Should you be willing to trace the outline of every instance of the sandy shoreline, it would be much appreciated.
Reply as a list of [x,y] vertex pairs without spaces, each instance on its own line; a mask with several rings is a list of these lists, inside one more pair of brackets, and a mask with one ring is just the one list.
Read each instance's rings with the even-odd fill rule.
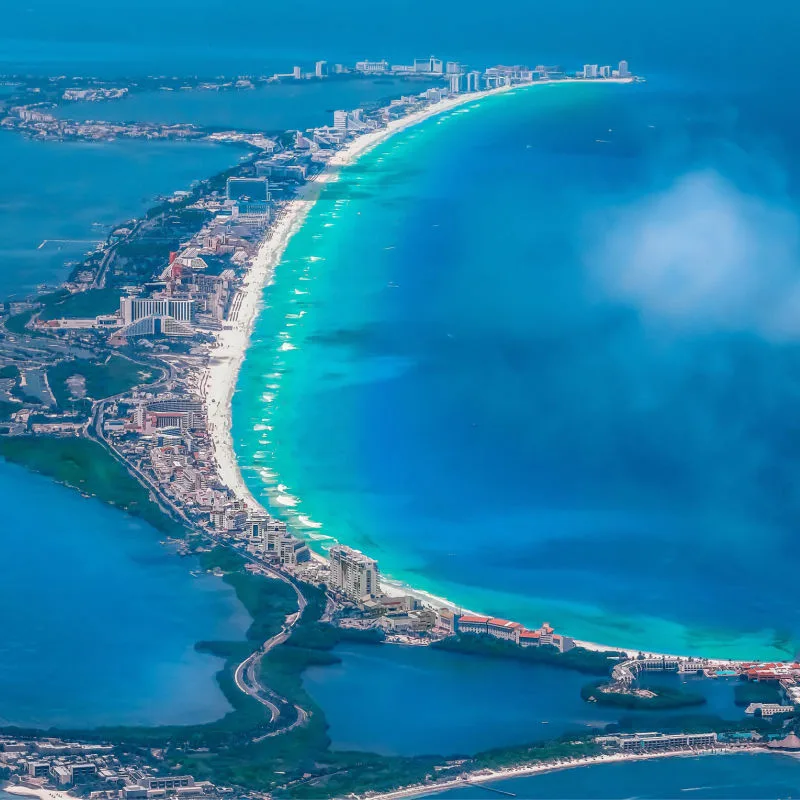
[[272,280],[273,274],[292,236],[298,231],[326,184],[337,180],[341,169],[351,164],[368,151],[394,135],[425,120],[489,96],[521,88],[514,86],[449,98],[389,123],[385,128],[359,136],[334,155],[319,175],[305,183],[282,211],[281,217],[270,227],[240,288],[241,300],[234,319],[228,321],[224,330],[217,334],[204,384],[204,398],[207,406],[209,431],[213,442],[220,478],[237,496],[256,509],[262,509],[243,480],[234,449],[231,431],[232,424],[231,401],[256,319],[263,304],[263,290]]
[[505,780],[512,778],[530,777],[540,774],[599,764],[618,763],[632,761],[643,761],[664,758],[728,755],[736,753],[775,753],[776,751],[754,746],[721,747],[711,750],[689,751],[683,750],[644,754],[620,753],[593,756],[567,761],[553,761],[502,770],[487,770],[471,773],[436,784],[415,785],[385,793],[369,793],[360,796],[360,800],[400,800],[443,792],[465,786]]
[[[253,510],[263,510],[263,506],[254,497],[243,479],[233,445],[231,402],[256,320],[263,305],[263,289],[272,282],[275,269],[280,261],[292,236],[302,227],[306,217],[326,185],[337,180],[341,170],[381,143],[398,133],[433,117],[492,96],[516,90],[554,84],[594,82],[575,79],[568,81],[548,81],[510,86],[452,97],[391,122],[385,128],[359,136],[334,155],[320,174],[302,186],[295,197],[283,209],[280,217],[271,225],[239,290],[240,299],[234,302],[238,307],[221,332],[216,335],[207,371],[201,383],[208,416],[208,429],[213,445],[220,479]],[[385,576],[381,580],[381,588],[388,595],[411,595],[422,601],[467,613],[481,613]],[[604,645],[576,640],[576,644],[591,650],[617,650],[634,656],[638,650]],[[629,83],[632,79],[606,79],[602,83]],[[312,557],[321,562],[326,558],[312,549]]]
[[42,788],[36,788],[18,785],[8,785],[1,788],[6,792],[23,797],[35,797],[41,800],[74,800],[74,796],[65,791],[60,791]]

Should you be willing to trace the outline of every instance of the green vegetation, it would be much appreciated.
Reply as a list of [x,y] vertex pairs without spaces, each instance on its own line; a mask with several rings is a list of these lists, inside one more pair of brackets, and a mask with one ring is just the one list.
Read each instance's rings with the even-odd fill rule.
[[701,695],[684,691],[675,688],[655,685],[643,687],[656,694],[652,697],[648,697],[634,694],[614,692],[604,692],[599,689],[606,681],[595,681],[582,687],[581,692],[581,698],[588,702],[596,702],[598,705],[635,710],[664,710],[703,705],[707,700]]
[[18,380],[20,375],[19,369],[14,365],[9,364],[4,366],[0,369],[0,379],[11,379]]
[[[246,572],[244,559],[233,550],[217,547],[199,557],[204,569],[220,569],[254,618],[244,642],[203,642],[197,648],[225,659],[225,664],[217,676],[220,687],[232,705],[232,711],[219,720],[204,725],[145,728],[119,727],[80,731],[52,730],[49,735],[92,741],[108,741],[146,755],[148,748],[159,748],[164,753],[158,767],[194,774],[197,778],[271,793],[272,797],[313,798],[342,797],[367,791],[385,791],[407,785],[444,779],[467,770],[496,769],[557,759],[579,758],[599,752],[589,733],[516,747],[494,749],[460,761],[437,756],[386,757],[371,753],[331,751],[324,714],[302,687],[302,673],[308,666],[335,664],[339,658],[330,650],[344,638],[370,642],[380,641],[379,634],[340,630],[319,621],[325,607],[325,593],[317,587],[301,585],[308,604],[288,641],[270,651],[262,660],[260,676],[263,684],[285,699],[277,701],[281,712],[277,725],[282,729],[297,719],[296,704],[309,714],[303,725],[268,738],[263,735],[276,727],[261,703],[237,690],[232,679],[236,666],[264,641],[279,631],[286,615],[296,611],[294,590],[284,582]],[[776,730],[763,720],[728,723],[715,717],[668,717],[640,714],[634,719],[622,721],[609,730]],[[18,735],[34,735],[34,731],[13,731]]]
[[9,420],[13,414],[21,408],[21,404],[3,400],[0,400],[0,420]]
[[124,510],[132,515],[145,521],[160,531],[169,535],[182,535],[184,529],[164,514],[156,503],[151,500],[149,494],[103,446],[87,439],[75,438],[51,438],[26,436],[0,439],[0,456],[11,462],[21,465]]
[[22,403],[26,403],[36,405],[42,405],[42,400],[37,396],[28,394],[23,387],[18,384],[10,390],[9,394],[13,397],[17,399]]
[[60,408],[70,408],[76,401],[67,382],[68,378],[81,377],[85,380],[85,390],[87,398],[98,399],[123,393],[140,384],[154,382],[159,376],[156,369],[147,367],[123,357],[114,355],[101,364],[82,359],[63,361],[47,369],[48,382]]
[[758,682],[743,681],[736,684],[734,689],[735,697],[735,704],[741,707],[745,707],[752,703],[782,704],[783,700],[782,696],[777,684]]
[[706,732],[729,733],[756,731],[763,734],[773,733],[782,729],[776,718],[765,719],[749,717],[732,720],[727,720],[715,715],[695,713],[675,714],[664,715],[661,710],[649,713],[639,713],[630,717],[621,717],[619,721],[606,726],[606,732],[660,731],[666,733],[697,733]]
[[458,653],[495,658],[505,658],[533,664],[544,664],[596,675],[607,675],[622,655],[615,651],[592,651],[577,647],[562,654],[554,647],[549,646],[531,647],[521,647],[516,644],[485,635],[462,634],[434,643],[432,647]]
[[587,736],[568,735],[558,739],[517,747],[500,748],[480,753],[472,759],[470,765],[470,769],[506,769],[521,764],[533,764],[558,759],[581,758],[599,754],[602,749]]
[[29,334],[33,334],[33,332],[27,329],[26,326],[33,316],[36,310],[32,309],[8,318],[5,323],[5,327],[9,332],[20,335]]
[[92,318],[98,315],[112,313],[119,308],[120,290],[111,288],[93,289],[78,293],[57,292],[42,299],[44,306],[39,316],[43,321],[62,318]]

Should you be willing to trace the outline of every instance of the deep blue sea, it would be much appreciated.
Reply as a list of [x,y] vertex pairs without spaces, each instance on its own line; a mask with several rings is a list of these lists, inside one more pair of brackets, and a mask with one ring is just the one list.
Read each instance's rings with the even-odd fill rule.
[[376,556],[387,574],[472,608],[536,625],[545,619],[578,638],[663,651],[751,657],[794,654],[800,615],[790,593],[775,592],[773,574],[753,564],[797,564],[795,475],[800,462],[793,408],[800,393],[800,351],[797,347],[799,158],[790,134],[800,128],[795,108],[774,107],[730,81],[685,82],[657,75],[642,86],[576,85],[533,87],[469,106],[406,131],[365,156],[325,193],[289,246],[266,298],[234,400],[234,436],[250,487],[324,548],[334,537]]

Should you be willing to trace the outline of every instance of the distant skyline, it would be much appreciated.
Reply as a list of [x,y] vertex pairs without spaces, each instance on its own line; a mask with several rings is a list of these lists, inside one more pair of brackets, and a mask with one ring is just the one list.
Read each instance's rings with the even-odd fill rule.
[[[219,4],[182,0],[168,4],[145,0],[137,6],[136,16],[125,15],[125,25],[108,25],[109,19],[129,9],[121,0],[76,0],[65,14],[53,13],[56,0],[29,0],[3,9],[4,29],[0,37],[0,72],[13,66],[46,71],[61,66],[92,66],[107,74],[128,70],[147,71],[156,64],[175,71],[255,69],[260,63],[273,68],[291,61],[312,64],[318,59],[351,61],[363,58],[400,58],[412,51],[465,61],[541,60],[568,62],[576,57],[605,64],[622,52],[643,71],[691,71],[748,79],[755,67],[776,73],[789,67],[790,42],[785,38],[800,27],[800,6],[776,1],[759,4],[757,14],[749,4],[680,1],[653,5],[627,0],[599,4],[583,0],[566,7],[541,5],[516,7],[513,16],[472,14],[470,3],[462,4],[457,15],[449,5],[429,5],[418,15],[402,4],[375,6],[362,0],[343,3],[268,4],[240,14],[245,25],[219,25]],[[319,24],[307,25],[310,13]],[[774,45],[786,40],[785,49]],[[737,33],[746,28],[746,38]]]

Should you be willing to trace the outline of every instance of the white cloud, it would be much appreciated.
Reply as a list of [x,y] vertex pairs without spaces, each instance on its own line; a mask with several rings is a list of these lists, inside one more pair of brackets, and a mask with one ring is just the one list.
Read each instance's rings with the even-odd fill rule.
[[604,291],[619,300],[635,306],[645,318],[668,322],[682,328],[755,332],[769,339],[789,339],[800,337],[800,222],[791,209],[743,192],[715,172],[700,172],[683,177],[666,191],[615,211],[611,224],[600,235],[601,244],[590,252],[589,265]]

